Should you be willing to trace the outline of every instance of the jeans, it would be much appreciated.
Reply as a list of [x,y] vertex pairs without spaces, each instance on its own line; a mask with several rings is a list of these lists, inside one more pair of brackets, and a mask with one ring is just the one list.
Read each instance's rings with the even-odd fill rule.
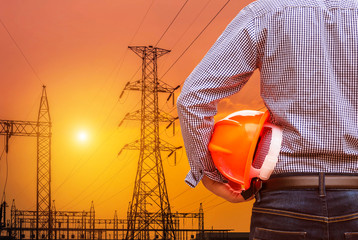
[[256,201],[253,206],[250,230],[250,240],[292,240],[305,239],[314,240],[318,239],[323,240],[329,240],[358,239],[358,190],[334,189],[301,189],[297,190],[260,191],[256,196]]

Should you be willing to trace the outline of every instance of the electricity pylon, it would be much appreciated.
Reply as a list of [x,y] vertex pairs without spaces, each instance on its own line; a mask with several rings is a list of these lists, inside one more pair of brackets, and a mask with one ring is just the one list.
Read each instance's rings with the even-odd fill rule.
[[159,138],[159,122],[166,122],[172,124],[177,119],[166,113],[160,111],[158,105],[158,93],[169,93],[172,98],[174,91],[180,87],[173,88],[158,79],[157,72],[157,59],[171,51],[151,46],[130,46],[128,47],[142,59],[142,76],[141,80],[127,83],[121,95],[122,96],[125,90],[137,91],[141,92],[141,109],[133,113],[128,113],[123,120],[137,120],[141,121],[141,132],[140,139],[123,147],[120,153],[125,149],[130,150],[140,150],[132,200],[129,205],[128,214],[128,230],[126,235],[126,239],[175,239],[174,224],[167,192],[165,178],[161,156],[161,151],[168,151],[172,154],[181,147],[176,147]]
[[36,203],[36,239],[53,239],[52,232],[51,196],[51,138],[52,134],[51,129],[51,121],[47,96],[46,87],[43,86],[37,121],[24,121],[0,120],[0,135],[5,135],[6,151],[8,153],[8,145],[9,139],[13,136],[22,136],[37,137],[37,180]]
[[52,136],[51,127],[51,120],[46,90],[44,85],[43,88],[38,115],[37,126],[37,210],[36,208],[37,216],[37,220],[36,224],[37,228],[36,240],[40,238],[40,229],[48,229],[41,234],[41,238],[53,239],[52,233],[52,229],[51,198],[51,134]]

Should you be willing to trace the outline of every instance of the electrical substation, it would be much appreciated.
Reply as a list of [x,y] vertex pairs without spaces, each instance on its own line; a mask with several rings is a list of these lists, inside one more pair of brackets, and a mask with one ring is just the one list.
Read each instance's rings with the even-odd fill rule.
[[[82,239],[177,239],[181,240],[194,239],[208,239],[209,234],[215,235],[217,239],[228,239],[229,230],[221,229],[206,229],[204,225],[204,214],[203,207],[200,203],[197,213],[186,213],[172,212],[170,205],[161,155],[162,152],[167,152],[169,156],[176,156],[176,151],[182,147],[174,146],[159,137],[159,127],[161,122],[167,123],[167,127],[174,126],[177,119],[169,114],[161,111],[158,106],[158,93],[167,94],[174,100],[174,93],[179,87],[172,87],[158,79],[157,72],[157,59],[171,51],[151,46],[130,46],[129,48],[143,60],[141,65],[142,73],[141,80],[126,83],[120,98],[124,91],[136,91],[141,97],[141,108],[132,113],[127,113],[122,121],[133,120],[140,122],[140,138],[134,142],[126,144],[119,153],[125,150],[132,150],[139,151],[139,156],[132,198],[128,208],[126,219],[119,219],[115,211],[113,218],[103,219],[96,218],[95,203],[89,203],[88,210],[70,211],[57,211],[51,195],[51,153],[52,125],[49,104],[45,85],[43,87],[37,121],[27,121],[0,120],[0,133],[5,139],[5,154],[8,154],[8,143],[10,138],[19,136],[36,138],[37,143],[36,204],[36,209],[30,211],[17,209],[15,199],[9,202],[2,198],[0,216],[0,239]],[[186,227],[185,221],[191,221],[193,228]]]

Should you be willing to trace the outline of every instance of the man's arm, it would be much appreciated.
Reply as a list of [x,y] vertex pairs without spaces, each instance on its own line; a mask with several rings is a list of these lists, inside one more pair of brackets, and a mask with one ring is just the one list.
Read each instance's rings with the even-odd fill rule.
[[238,192],[231,189],[223,183],[223,178],[214,165],[207,147],[211,137],[214,123],[213,117],[217,112],[217,103],[221,99],[238,92],[247,81],[257,67],[257,51],[255,29],[255,20],[253,15],[249,8],[244,8],[228,26],[224,32],[209,51],[203,59],[186,80],[177,102],[178,112],[185,146],[191,169],[186,178],[186,182],[193,188],[206,176],[203,181],[204,185],[210,190],[216,194],[223,196],[227,200],[237,201],[234,196]]

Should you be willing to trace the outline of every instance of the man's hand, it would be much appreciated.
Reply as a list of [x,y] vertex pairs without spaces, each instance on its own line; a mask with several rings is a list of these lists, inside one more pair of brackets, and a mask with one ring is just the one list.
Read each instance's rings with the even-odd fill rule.
[[242,190],[236,190],[233,188],[227,183],[225,183],[217,182],[211,179],[204,175],[204,176],[202,180],[203,185],[210,191],[216,195],[228,201],[233,203],[237,203],[246,201],[242,196],[241,194]]

